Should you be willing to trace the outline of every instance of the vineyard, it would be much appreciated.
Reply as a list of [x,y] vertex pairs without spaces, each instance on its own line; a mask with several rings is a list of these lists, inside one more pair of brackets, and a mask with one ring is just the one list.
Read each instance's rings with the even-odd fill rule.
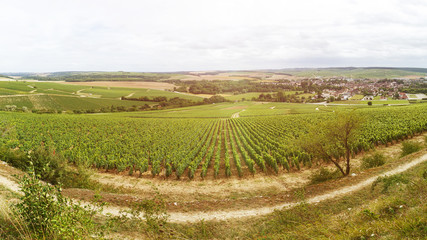
[[[2,131],[1,145],[11,149],[19,149],[29,151],[41,146],[49,147],[51,151],[64,156],[71,162],[102,169],[144,176],[159,176],[173,179],[178,178],[216,178],[234,176],[242,177],[259,173],[268,174],[276,174],[292,170],[297,170],[304,166],[311,167],[313,158],[297,147],[295,142],[301,134],[305,133],[307,126],[319,123],[331,117],[333,113],[318,113],[256,117],[224,118],[138,118],[112,114],[108,115],[42,115],[18,113],[0,113],[1,120],[0,127]],[[385,144],[425,131],[427,127],[427,108],[423,105],[366,109],[357,110],[366,120],[357,142],[352,148],[356,152],[369,149],[378,144]]]

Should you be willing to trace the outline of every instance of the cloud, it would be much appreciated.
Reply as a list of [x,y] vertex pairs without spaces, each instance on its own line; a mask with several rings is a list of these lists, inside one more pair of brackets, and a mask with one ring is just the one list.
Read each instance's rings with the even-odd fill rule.
[[212,70],[217,69],[256,69],[294,67],[339,66],[403,66],[424,67],[427,56],[427,3],[423,1],[377,0],[340,1],[336,0],[315,1],[245,0],[214,0],[199,1],[195,0],[123,1],[64,1],[3,1],[0,19],[0,72],[21,71],[111,70],[142,71]]

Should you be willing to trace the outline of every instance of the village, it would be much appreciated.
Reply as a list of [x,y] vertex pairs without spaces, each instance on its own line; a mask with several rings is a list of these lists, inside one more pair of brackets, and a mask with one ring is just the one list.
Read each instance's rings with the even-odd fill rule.
[[356,79],[341,77],[333,77],[329,78],[321,77],[315,77],[311,78],[304,78],[290,81],[288,80],[281,80],[276,83],[267,83],[278,85],[287,86],[291,88],[303,90],[307,93],[315,94],[312,98],[312,100],[327,100],[331,101],[348,100],[396,100],[421,101],[427,100],[427,96],[425,91],[427,83],[427,78],[422,77],[413,79],[398,78],[394,79]]

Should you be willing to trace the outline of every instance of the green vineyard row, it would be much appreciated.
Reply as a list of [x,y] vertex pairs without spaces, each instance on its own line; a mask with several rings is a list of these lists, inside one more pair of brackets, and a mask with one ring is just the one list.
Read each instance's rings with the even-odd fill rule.
[[[193,119],[121,118],[110,115],[106,116],[98,115],[42,115],[11,113],[1,113],[0,127],[2,132],[1,145],[8,148],[30,151],[40,146],[46,146],[67,158],[70,162],[109,170],[145,173],[149,172],[154,176],[161,176],[181,178],[186,177],[191,179],[197,176],[204,178],[210,176],[214,177],[251,174],[258,172],[275,173],[285,170],[298,169],[302,166],[311,166],[312,162],[311,156],[298,148],[295,143],[299,136],[307,131],[307,126],[321,122],[331,117],[333,113],[292,115],[218,119]],[[378,144],[386,144],[425,131],[427,127],[427,108],[423,105],[378,109],[358,109],[359,114],[366,120],[355,145],[352,146],[354,152],[370,149]]]

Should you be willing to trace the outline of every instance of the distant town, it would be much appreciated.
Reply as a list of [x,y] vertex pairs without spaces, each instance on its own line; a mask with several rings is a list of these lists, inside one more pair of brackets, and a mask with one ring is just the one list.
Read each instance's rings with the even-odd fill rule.
[[427,96],[425,91],[427,84],[427,78],[409,79],[405,79],[401,78],[397,79],[356,79],[340,77],[332,77],[328,78],[322,77],[314,77],[312,78],[295,79],[291,80],[284,79],[277,82],[267,82],[261,83],[267,85],[274,85],[279,86],[282,88],[302,90],[306,93],[310,93],[314,94],[311,100],[327,100],[331,101],[348,100],[385,100],[398,99],[412,101],[416,101],[427,100]]

